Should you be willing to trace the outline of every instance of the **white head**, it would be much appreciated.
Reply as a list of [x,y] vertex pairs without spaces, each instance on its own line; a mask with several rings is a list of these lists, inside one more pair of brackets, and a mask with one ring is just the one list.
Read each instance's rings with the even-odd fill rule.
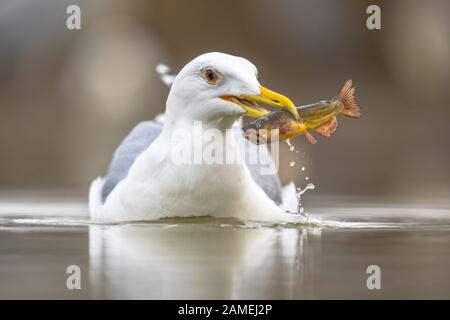
[[166,121],[176,122],[180,121],[191,123],[195,121],[214,122],[223,119],[230,119],[230,123],[243,115],[258,117],[265,115],[268,111],[256,104],[258,102],[277,107],[283,108],[298,118],[297,112],[293,103],[286,97],[262,87],[259,83],[257,77],[257,69],[252,63],[243,58],[217,52],[202,54],[190,62],[180,71],[172,84],[166,106]]

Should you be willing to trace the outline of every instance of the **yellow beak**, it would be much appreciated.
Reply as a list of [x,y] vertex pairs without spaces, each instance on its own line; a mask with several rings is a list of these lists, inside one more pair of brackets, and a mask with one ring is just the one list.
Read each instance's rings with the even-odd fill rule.
[[257,118],[265,115],[270,112],[257,104],[258,102],[266,105],[280,108],[285,110],[291,114],[296,120],[300,119],[296,108],[294,104],[290,99],[283,95],[266,88],[260,85],[260,95],[244,96],[234,97],[236,96],[231,96],[221,97],[224,99],[233,102],[237,104],[247,111],[246,116]]

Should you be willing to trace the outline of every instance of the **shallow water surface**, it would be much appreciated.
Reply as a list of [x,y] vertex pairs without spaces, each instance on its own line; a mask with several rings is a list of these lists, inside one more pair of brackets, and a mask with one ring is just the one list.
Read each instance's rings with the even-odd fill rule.
[[[85,203],[81,200],[39,199],[14,201],[5,199],[0,200],[0,298],[53,298],[76,299],[80,298],[195,299],[242,299],[385,298],[450,298],[450,210],[442,208],[366,205],[346,206],[336,202],[322,206],[315,205],[307,211],[315,223],[307,225],[270,225],[253,222],[244,223],[237,220],[204,218],[163,220],[157,222],[113,224],[93,224],[89,222]],[[77,264],[81,269],[81,290],[68,290],[66,286],[66,267]],[[367,275],[366,270],[369,265],[378,265],[381,269],[381,290],[369,290],[366,285]]]

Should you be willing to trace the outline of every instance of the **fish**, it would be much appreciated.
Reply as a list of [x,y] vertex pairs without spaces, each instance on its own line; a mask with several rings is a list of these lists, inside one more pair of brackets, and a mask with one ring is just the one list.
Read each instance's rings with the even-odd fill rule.
[[300,106],[296,108],[299,114],[299,120],[295,120],[292,115],[283,110],[272,112],[253,121],[243,127],[243,134],[244,138],[255,144],[268,144],[275,141],[284,141],[295,137],[302,134],[305,135],[307,141],[312,144],[316,144],[316,140],[310,131],[315,131],[323,136],[328,137],[334,134],[337,128],[337,115],[343,115],[352,118],[356,118],[360,117],[360,108],[355,96],[356,87],[353,87],[352,80],[347,80],[336,97],[331,100],[324,100],[308,105]]

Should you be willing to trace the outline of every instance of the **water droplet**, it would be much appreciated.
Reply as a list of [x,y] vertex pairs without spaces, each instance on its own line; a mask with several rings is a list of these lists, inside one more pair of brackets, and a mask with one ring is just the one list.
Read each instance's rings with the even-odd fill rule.
[[309,180],[309,177],[307,176],[306,175],[305,180]]
[[300,196],[306,192],[308,190],[313,190],[315,189],[315,185],[311,183],[309,183],[304,187],[306,188],[300,189],[302,188],[297,188],[298,192],[298,196],[299,194]]
[[315,189],[315,185],[311,183],[308,183],[302,190],[299,186],[297,189],[297,194],[296,194],[298,201],[298,214],[300,214],[307,219],[309,219],[308,215],[305,212],[304,214],[304,210],[302,206],[301,199],[302,194],[303,194],[308,190],[313,190]]
[[293,167],[295,165],[295,161],[291,161],[293,162],[290,162],[290,166]]
[[290,139],[287,139],[286,142],[288,144],[289,148],[290,151],[294,151],[295,149],[295,147],[291,144]]
[[303,166],[301,167],[301,171],[305,171],[306,168]]

